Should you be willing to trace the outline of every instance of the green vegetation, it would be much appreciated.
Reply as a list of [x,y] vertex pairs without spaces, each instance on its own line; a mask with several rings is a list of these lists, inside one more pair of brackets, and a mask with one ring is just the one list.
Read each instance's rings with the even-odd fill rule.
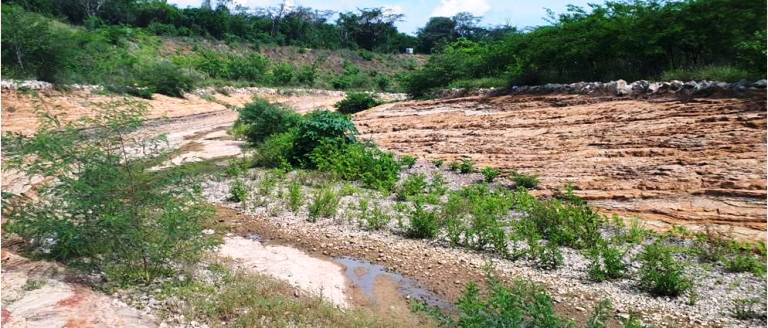
[[341,113],[346,114],[353,114],[376,106],[382,103],[373,95],[368,93],[358,92],[351,92],[347,93],[344,99],[335,104],[335,108]]
[[292,181],[289,185],[288,190],[288,207],[292,212],[296,213],[302,205],[303,201],[303,197],[301,189],[301,185],[296,181]]
[[361,198],[358,205],[358,208],[360,212],[360,222],[366,229],[371,230],[379,230],[383,228],[391,221],[391,217],[378,205],[373,205],[373,207],[370,206],[367,198]]
[[491,167],[484,167],[480,171],[484,178],[485,182],[489,183],[493,182],[498,175],[499,175],[499,171],[498,170]]
[[410,155],[404,155],[399,158],[399,162],[402,167],[410,169],[414,166],[417,160],[418,159],[414,156]]
[[406,235],[412,238],[424,238],[431,239],[435,237],[439,229],[438,215],[437,211],[426,209],[423,204],[423,203],[416,201],[408,213],[409,219],[409,225],[406,232]]
[[[40,187],[37,199],[23,198],[3,199],[4,232],[15,234],[27,240],[29,249],[43,256],[70,263],[76,263],[105,272],[109,280],[124,283],[149,283],[158,277],[172,275],[180,265],[195,262],[218,241],[201,234],[203,225],[212,218],[212,210],[190,186],[174,179],[159,179],[147,169],[153,165],[151,160],[128,156],[127,135],[138,127],[147,109],[140,103],[122,100],[99,104],[94,117],[62,125],[49,116],[41,117],[42,126],[33,137],[4,136],[4,164],[18,169],[30,176],[39,175],[56,182]],[[151,149],[158,139],[133,140],[146,149]],[[87,134],[80,131],[85,125],[91,128]],[[167,188],[166,182],[175,182],[174,188]],[[154,154],[146,154],[151,159]]]
[[517,187],[522,187],[526,189],[532,189],[537,187],[539,183],[538,177],[534,175],[529,175],[522,173],[517,172],[513,172],[513,180]]
[[384,152],[373,146],[357,143],[326,142],[316,149],[310,156],[318,170],[330,172],[340,178],[348,180],[359,180],[366,186],[373,189],[389,191],[394,187],[398,179],[400,167],[392,154]]
[[445,17],[434,17],[420,33],[423,41],[434,40],[435,46],[424,45],[435,52],[423,68],[409,73],[403,80],[407,93],[419,97],[449,86],[480,87],[527,84],[562,83],[585,81],[629,80],[667,78],[690,79],[720,79],[728,81],[765,78],[765,63],[766,13],[763,2],[755,0],[695,0],[662,2],[648,1],[627,2],[621,1],[610,1],[585,8],[571,6],[566,13],[550,16],[550,24],[523,31],[508,30],[497,38],[490,39],[478,37],[472,32],[465,34],[456,33],[456,21]]
[[465,158],[459,160],[451,162],[449,165],[449,169],[453,171],[456,171],[464,174],[473,172],[474,170],[474,163],[471,159]]
[[235,124],[237,130],[242,132],[244,137],[251,143],[255,145],[263,142],[269,137],[275,134],[286,132],[291,129],[297,127],[301,121],[301,116],[297,114],[290,109],[278,104],[274,104],[262,99],[257,99],[247,104],[238,111],[238,119]]
[[318,217],[327,218],[335,217],[338,207],[340,199],[338,193],[329,186],[324,186],[317,190],[308,208],[309,214],[309,221],[314,222],[316,221]]
[[682,264],[674,256],[670,247],[663,245],[658,241],[645,247],[639,257],[641,263],[640,274],[640,280],[641,286],[652,294],[658,296],[679,296],[688,290],[692,287],[692,283],[685,275]]
[[588,268],[588,274],[590,279],[597,282],[614,279],[618,279],[624,277],[626,270],[626,265],[623,260],[623,253],[617,247],[610,245],[598,245],[590,251],[591,261]]
[[239,179],[235,179],[232,183],[230,187],[230,200],[237,202],[243,202],[247,199],[248,195],[248,190],[243,181]]

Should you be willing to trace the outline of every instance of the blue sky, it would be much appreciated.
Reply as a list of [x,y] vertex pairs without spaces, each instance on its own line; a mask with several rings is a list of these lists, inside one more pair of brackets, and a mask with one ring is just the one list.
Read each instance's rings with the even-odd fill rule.
[[[300,0],[288,0],[295,6],[305,6],[317,9],[340,11],[349,11],[358,8],[384,7],[405,15],[404,20],[398,23],[398,27],[402,32],[415,33],[418,28],[422,27],[431,16],[451,16],[458,12],[465,11],[484,18],[480,24],[487,25],[495,25],[508,23],[521,28],[545,24],[546,8],[552,9],[557,13],[564,12],[568,4],[587,6],[588,0],[552,0],[534,1],[512,0],[393,0],[389,1],[373,0],[348,1]],[[276,6],[283,0],[234,0],[234,2],[250,8]],[[202,0],[168,0],[169,2],[183,8],[189,6],[199,6]],[[603,2],[592,0],[591,2]],[[212,4],[217,2],[212,0]]]

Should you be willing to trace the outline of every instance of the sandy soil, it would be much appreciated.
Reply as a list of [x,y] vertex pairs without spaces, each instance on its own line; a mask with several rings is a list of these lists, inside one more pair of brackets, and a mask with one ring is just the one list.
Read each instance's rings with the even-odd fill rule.
[[656,99],[652,100],[604,98],[576,95],[518,95],[494,97],[472,97],[426,101],[409,101],[384,105],[355,115],[354,120],[364,138],[371,139],[384,148],[400,153],[409,153],[423,158],[452,160],[461,157],[470,157],[480,166],[486,165],[538,175],[542,182],[542,195],[562,188],[567,183],[573,183],[578,194],[605,212],[639,217],[660,228],[681,223],[695,230],[709,224],[732,232],[737,238],[764,239],[766,226],[766,99],[757,98]]

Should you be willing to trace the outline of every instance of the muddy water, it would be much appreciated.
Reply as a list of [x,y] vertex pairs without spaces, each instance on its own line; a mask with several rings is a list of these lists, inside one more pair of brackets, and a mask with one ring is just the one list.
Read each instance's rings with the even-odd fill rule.
[[452,305],[428,290],[422,288],[413,280],[393,272],[389,272],[382,266],[358,259],[346,257],[332,258],[314,256],[292,246],[270,244],[254,234],[243,237],[226,237],[218,254],[232,259],[237,267],[254,272],[266,274],[288,282],[293,286],[320,296],[340,307],[360,306],[369,308],[377,312],[383,312],[393,315],[411,315],[407,299],[416,299],[444,309],[450,309]]

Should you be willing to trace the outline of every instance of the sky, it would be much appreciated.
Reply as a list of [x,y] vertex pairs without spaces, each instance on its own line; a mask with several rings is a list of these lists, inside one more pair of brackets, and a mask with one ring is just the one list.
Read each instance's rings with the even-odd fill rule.
[[[343,1],[313,0],[288,0],[293,6],[303,6],[321,10],[346,11],[352,11],[358,8],[384,7],[389,9],[393,12],[405,15],[403,21],[396,23],[400,31],[413,34],[428,21],[429,17],[436,16],[452,16],[459,12],[469,12],[476,16],[482,16],[481,25],[493,25],[508,24],[522,28],[546,24],[546,8],[551,9],[558,13],[564,12],[568,4],[587,6],[588,0],[541,0],[537,1],[521,0],[391,0],[387,1],[377,0]],[[235,3],[251,8],[276,6],[284,0],[234,0]],[[181,8],[189,7],[198,7],[203,0],[167,0]],[[594,0],[588,2],[600,2]],[[216,0],[210,1],[215,4]]]

